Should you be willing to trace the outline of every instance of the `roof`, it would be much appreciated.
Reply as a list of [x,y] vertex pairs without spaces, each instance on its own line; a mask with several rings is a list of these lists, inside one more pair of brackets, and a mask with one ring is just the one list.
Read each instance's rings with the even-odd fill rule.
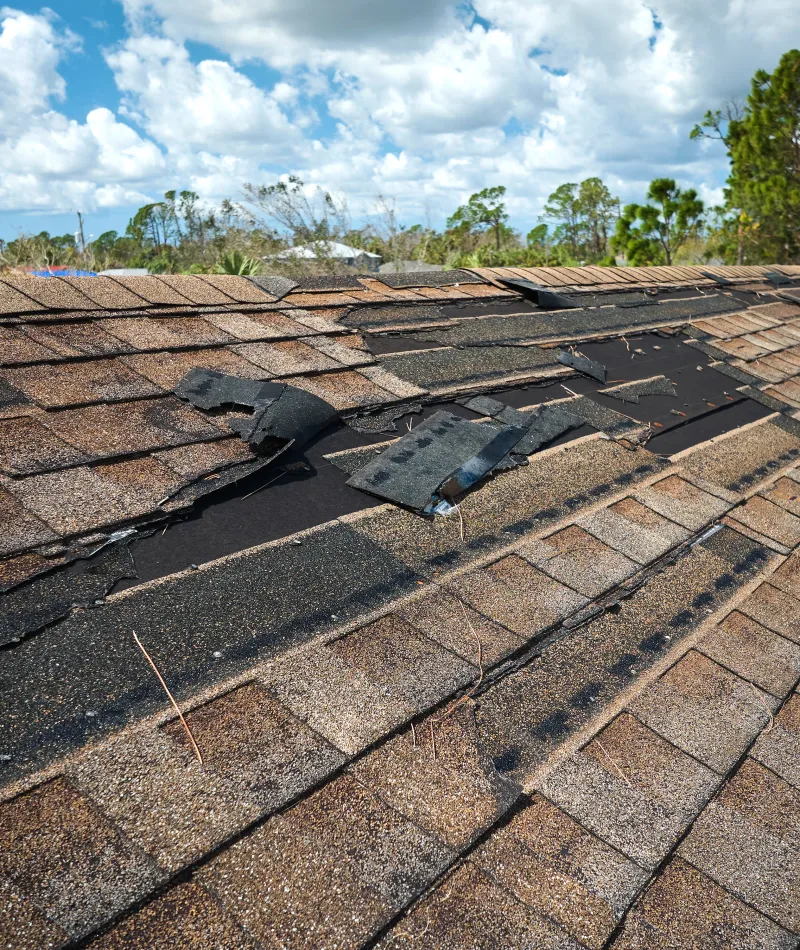
[[[355,277],[0,277],[0,566],[0,943],[17,948],[534,947],[558,948],[795,947],[800,936],[800,588],[800,267],[514,268]],[[438,412],[501,432],[525,423],[528,452],[504,458],[444,515],[425,517],[380,493],[427,438],[405,438]],[[241,436],[243,413],[199,408],[178,384],[200,368],[318,396],[342,416],[305,444],[274,457]],[[366,492],[352,486],[376,467],[389,473]],[[154,668],[182,710],[179,719]],[[544,418],[569,421],[544,432]]]

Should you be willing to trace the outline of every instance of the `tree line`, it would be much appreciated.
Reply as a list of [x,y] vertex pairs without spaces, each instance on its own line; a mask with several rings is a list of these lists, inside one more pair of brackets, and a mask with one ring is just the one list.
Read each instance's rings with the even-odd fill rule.
[[[651,265],[681,263],[786,263],[800,260],[800,50],[786,52],[774,72],[756,71],[745,102],[730,101],[707,113],[690,132],[690,139],[720,141],[727,151],[730,167],[722,205],[707,209],[693,188],[682,189],[671,177],[652,180],[643,202],[623,205],[599,177],[561,184],[548,198],[536,225],[524,236],[511,226],[505,186],[486,187],[454,210],[441,230],[419,223],[408,226],[399,221],[393,200],[379,196],[372,214],[358,227],[353,227],[345,199],[319,188],[309,188],[295,176],[271,185],[246,184],[239,199],[223,201],[218,208],[208,208],[193,191],[168,191],[162,200],[144,205],[131,217],[124,234],[108,230],[84,246],[72,235],[25,235],[6,243],[0,241],[0,267],[49,267],[61,265],[99,269],[121,266],[146,268],[151,272],[223,272],[244,273],[343,269],[328,251],[334,241],[375,253],[388,262],[416,262],[446,266]],[[298,245],[314,246],[316,260],[301,260],[281,253]]]

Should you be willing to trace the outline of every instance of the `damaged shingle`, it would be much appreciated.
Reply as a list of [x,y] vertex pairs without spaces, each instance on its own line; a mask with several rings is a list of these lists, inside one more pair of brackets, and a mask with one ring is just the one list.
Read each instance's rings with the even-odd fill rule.
[[176,388],[176,394],[201,409],[208,410],[225,408],[251,410],[251,416],[230,416],[227,420],[229,427],[235,431],[254,449],[265,452],[280,452],[292,445],[299,447],[340,416],[338,411],[328,403],[311,393],[283,383],[264,382],[232,376],[214,371],[195,368],[189,371]]
[[570,367],[582,374],[599,381],[604,384],[607,379],[607,370],[605,366],[580,354],[562,349],[558,354],[558,361],[562,364]]
[[666,395],[676,397],[677,393],[675,386],[670,380],[663,376],[655,376],[647,379],[629,382],[599,391],[603,394],[622,401],[631,403],[638,404],[641,396],[652,395]]
[[450,481],[447,494],[457,494],[486,474],[508,453],[524,434],[524,430],[490,423],[477,424],[443,411],[438,411],[406,435],[385,449],[383,453],[361,469],[348,481],[350,485],[420,512],[428,506],[441,487]]
[[382,411],[364,413],[346,420],[348,425],[355,431],[369,433],[397,432],[396,421],[406,415],[420,413],[423,406],[419,403],[410,405],[393,407]]
[[539,286],[533,282],[522,279],[506,278],[501,278],[501,282],[513,289],[521,292],[523,296],[537,304],[541,308],[550,310],[563,309],[574,309],[579,308],[580,304],[571,298]]

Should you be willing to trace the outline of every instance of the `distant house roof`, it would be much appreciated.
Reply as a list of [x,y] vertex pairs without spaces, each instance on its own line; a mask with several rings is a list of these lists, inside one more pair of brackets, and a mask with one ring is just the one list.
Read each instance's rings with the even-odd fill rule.
[[[796,947],[800,922],[800,267],[557,267],[311,277],[182,276],[43,278],[0,275],[0,946],[99,950],[169,948],[599,948]],[[416,490],[452,448],[454,431],[479,448],[459,477],[511,432],[515,452],[434,518],[386,497]],[[301,448],[272,457],[286,421],[301,431],[320,404],[342,416]],[[287,392],[287,417],[256,446],[246,436],[257,424]],[[186,400],[186,375],[206,402]],[[231,394],[215,402],[208,381]]]
[[330,259],[351,260],[356,260],[360,258],[366,258],[374,260],[380,260],[381,256],[362,249],[349,246],[339,242],[321,242],[317,244],[311,244],[296,246],[285,250],[276,255],[276,259],[303,259],[312,260],[321,257]]

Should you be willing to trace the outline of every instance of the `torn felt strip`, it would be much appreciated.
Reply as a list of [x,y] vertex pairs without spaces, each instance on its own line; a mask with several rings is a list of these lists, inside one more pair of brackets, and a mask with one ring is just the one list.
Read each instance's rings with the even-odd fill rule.
[[[508,432],[510,428],[493,422],[479,423],[462,419],[446,411],[437,411],[407,434],[384,449],[381,454],[369,462],[349,479],[346,484],[421,513],[430,505],[439,488],[475,457],[492,444],[498,434]],[[475,463],[475,468],[469,471],[477,471],[482,463]],[[524,433],[515,433],[515,442]]]
[[641,396],[650,395],[664,395],[677,397],[677,392],[674,384],[664,376],[660,375],[645,379],[625,383],[598,391],[602,394],[631,404],[638,404]]
[[571,367],[581,374],[597,380],[603,383],[607,382],[607,368],[603,365],[584,356],[563,349],[558,352],[558,361],[562,364]]

